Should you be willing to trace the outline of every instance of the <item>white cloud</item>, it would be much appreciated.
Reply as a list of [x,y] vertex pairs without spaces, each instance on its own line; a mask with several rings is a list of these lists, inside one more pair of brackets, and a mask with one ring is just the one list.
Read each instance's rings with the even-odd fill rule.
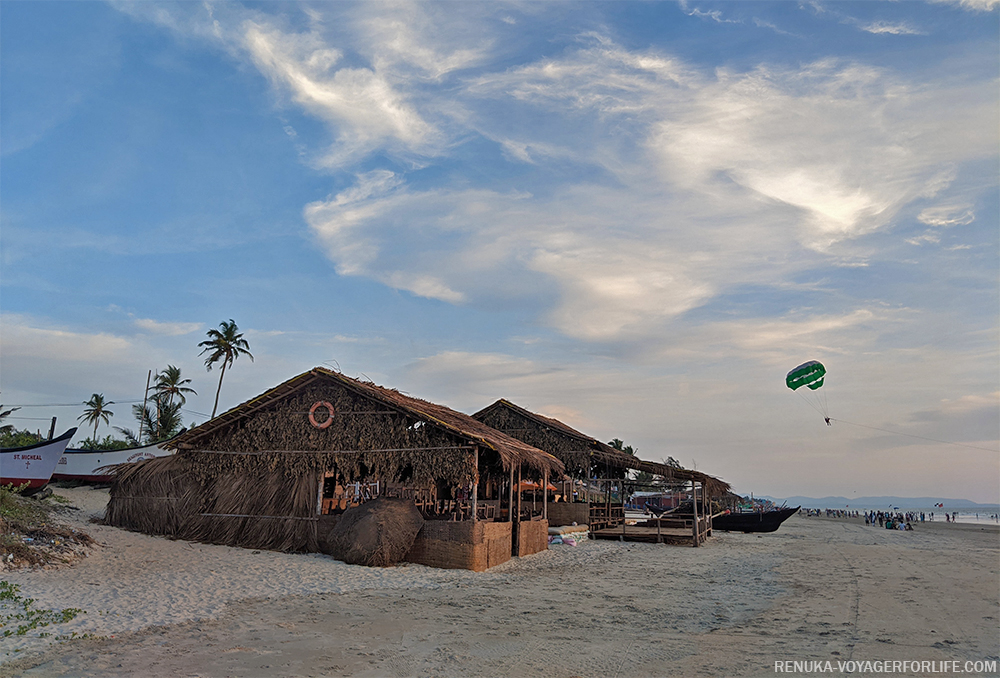
[[971,11],[984,12],[991,11],[1000,5],[1000,0],[928,0],[935,4],[944,4],[955,5],[963,9]]
[[148,333],[169,336],[178,336],[188,334],[199,330],[203,327],[201,323],[169,322],[162,322],[151,319],[134,319],[134,325],[141,330]]
[[398,142],[405,149],[420,153],[432,153],[438,134],[385,76],[369,68],[335,67],[342,57],[341,51],[326,46],[317,34],[287,34],[272,27],[248,21],[245,25],[244,41],[255,63],[279,88],[287,89],[298,104],[317,117],[332,124],[338,131],[337,143],[326,158],[327,164],[338,164],[390,142]]
[[958,205],[948,204],[926,208],[920,212],[917,219],[922,223],[937,227],[950,227],[971,224],[975,219],[975,214],[971,205],[963,204]]
[[864,31],[874,34],[907,35],[926,35],[926,32],[920,30],[906,23],[895,23],[884,21],[876,21],[866,24],[859,24],[859,28]]

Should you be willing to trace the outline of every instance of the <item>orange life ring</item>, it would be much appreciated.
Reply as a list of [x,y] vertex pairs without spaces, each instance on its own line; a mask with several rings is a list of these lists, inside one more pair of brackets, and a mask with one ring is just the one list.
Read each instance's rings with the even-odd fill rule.
[[[335,413],[333,406],[329,402],[323,401],[318,401],[313,404],[309,412],[309,420],[312,426],[318,429],[324,429],[330,426]],[[325,407],[328,412],[328,418],[321,423],[317,422],[314,416],[315,411],[321,407]]]

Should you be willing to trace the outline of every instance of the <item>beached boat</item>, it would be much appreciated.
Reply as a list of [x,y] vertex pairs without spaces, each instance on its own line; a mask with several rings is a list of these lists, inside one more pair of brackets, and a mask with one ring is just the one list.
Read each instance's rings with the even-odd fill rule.
[[58,461],[52,480],[109,483],[113,481],[111,467],[169,455],[172,451],[164,448],[168,440],[157,444],[119,450],[109,450],[99,451],[79,449],[66,449]]
[[732,512],[714,516],[712,520],[712,526],[714,530],[751,532],[773,532],[777,530],[782,522],[798,511],[799,507],[759,512]]
[[16,488],[27,485],[23,490],[26,494],[36,492],[48,483],[59,460],[77,429],[73,428],[57,438],[23,447],[0,449],[0,486],[12,485]]

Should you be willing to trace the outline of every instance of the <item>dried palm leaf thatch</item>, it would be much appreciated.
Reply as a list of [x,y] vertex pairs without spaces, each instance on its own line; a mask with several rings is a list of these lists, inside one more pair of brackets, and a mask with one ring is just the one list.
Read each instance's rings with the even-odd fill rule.
[[474,418],[561,458],[570,474],[583,473],[574,477],[585,478],[595,471],[606,473],[612,469],[618,469],[618,475],[629,469],[644,471],[670,480],[695,481],[703,483],[710,496],[722,496],[730,489],[729,483],[700,472],[677,468],[660,463],[643,460],[612,447],[576,430],[562,422],[524,409],[509,401],[501,399],[471,416]]
[[318,550],[316,538],[316,504],[318,477],[314,474],[303,474],[297,477],[266,473],[221,474],[209,484],[203,511],[191,517],[183,534],[184,538],[201,542],[290,552],[295,551],[314,552]]
[[562,461],[568,475],[580,479],[591,477],[591,463],[589,447],[591,439],[567,433],[563,428],[569,428],[556,420],[541,421],[523,414],[516,409],[496,405],[508,402],[502,400],[492,406],[473,415],[474,418],[495,429],[549,453]]
[[[344,453],[335,457],[338,465],[348,479],[368,474],[392,478],[408,469],[415,481],[427,481],[437,477],[467,484],[475,475],[468,450],[476,446],[506,469],[519,464],[559,478],[564,470],[558,459],[449,408],[413,398],[392,390],[356,380],[323,368],[314,368],[186,433],[172,442],[179,449],[247,451],[253,450],[337,452],[350,451],[358,457],[356,462],[348,461]],[[314,425],[310,420],[310,409],[317,403],[330,403],[335,415]],[[274,471],[283,465],[277,456],[267,460]],[[313,463],[323,467],[334,458],[315,457]],[[325,407],[320,409],[321,417],[326,417]]]
[[116,467],[112,472],[115,478],[110,490],[110,498],[105,514],[105,522],[110,525],[140,532],[177,538],[181,537],[184,526],[191,516],[199,512],[203,498],[203,487],[192,473],[186,460],[173,456],[166,456]]
[[403,561],[410,550],[424,522],[419,511],[411,501],[381,497],[344,511],[328,537],[329,553],[335,558],[351,564],[384,567]]

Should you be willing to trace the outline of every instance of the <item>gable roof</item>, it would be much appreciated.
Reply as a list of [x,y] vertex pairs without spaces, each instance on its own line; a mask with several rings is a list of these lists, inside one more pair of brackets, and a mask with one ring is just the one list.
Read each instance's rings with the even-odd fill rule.
[[595,461],[612,466],[637,470],[665,477],[686,480],[695,480],[705,484],[713,494],[719,495],[729,490],[729,484],[717,478],[700,472],[674,467],[661,463],[644,460],[612,447],[571,427],[563,422],[525,409],[506,399],[500,399],[472,415],[477,420],[496,408],[505,408],[540,425],[581,443],[581,450],[587,450]]
[[277,386],[180,435],[171,442],[171,446],[181,449],[193,449],[198,447],[198,441],[239,421],[253,415],[256,411],[277,403],[317,382],[327,380],[347,388],[362,396],[379,402],[388,407],[422,420],[498,453],[504,467],[508,469],[517,464],[524,464],[539,471],[548,471],[551,476],[558,477],[564,473],[564,467],[560,459],[492,428],[469,416],[441,405],[405,395],[396,390],[357,380],[323,367],[316,367]]

